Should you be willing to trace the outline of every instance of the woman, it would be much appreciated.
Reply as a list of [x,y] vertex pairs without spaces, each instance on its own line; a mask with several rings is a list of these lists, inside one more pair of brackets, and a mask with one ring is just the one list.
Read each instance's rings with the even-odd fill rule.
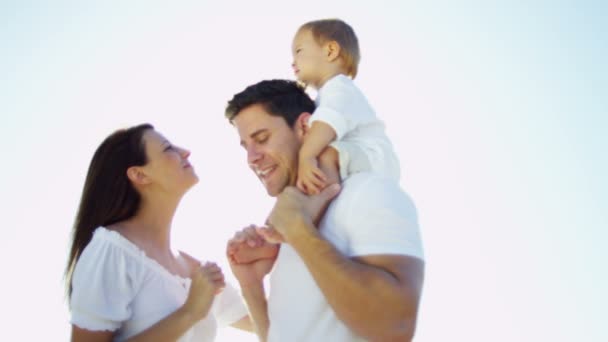
[[238,328],[251,331],[251,325],[244,305],[234,289],[225,286],[223,274],[218,266],[212,263],[201,264],[185,253],[172,253],[170,240],[172,220],[179,202],[186,191],[199,181],[187,158],[191,152],[173,145],[150,125],[145,124],[114,132],[97,148],[90,165],[73,231],[72,244],[66,271],[66,285],[70,300],[72,331],[72,341],[213,341],[216,330],[216,319]]

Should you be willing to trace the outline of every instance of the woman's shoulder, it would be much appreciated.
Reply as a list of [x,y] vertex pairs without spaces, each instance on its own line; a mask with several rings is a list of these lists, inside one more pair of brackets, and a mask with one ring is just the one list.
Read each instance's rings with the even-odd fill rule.
[[141,287],[145,283],[146,273],[145,269],[138,260],[137,253],[128,243],[126,239],[116,232],[99,226],[94,232],[91,240],[82,253],[75,266],[72,279],[72,292],[70,298],[70,308],[73,324],[91,330],[117,330],[124,321],[128,320],[132,313],[129,305]]
[[112,274],[114,277],[129,273],[140,273],[142,269],[142,263],[141,261],[143,252],[137,248],[134,244],[117,232],[103,227],[98,227],[94,232],[92,239],[82,252],[74,271],[74,277],[78,274],[89,276],[93,274],[106,273]]
[[144,252],[132,242],[117,231],[103,227],[98,227],[94,232],[92,239],[85,249],[89,249],[98,253],[108,253],[120,255],[136,259],[139,259]]

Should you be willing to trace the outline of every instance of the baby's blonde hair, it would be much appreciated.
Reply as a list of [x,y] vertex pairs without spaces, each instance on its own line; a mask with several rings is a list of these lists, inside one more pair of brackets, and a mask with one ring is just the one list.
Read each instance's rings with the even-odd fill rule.
[[344,67],[347,74],[354,79],[357,74],[360,55],[358,40],[352,27],[343,21],[338,19],[325,19],[319,20],[311,21],[302,25],[298,31],[309,30],[317,43],[322,44],[331,41],[335,41],[340,47],[340,51],[339,56],[344,60]]

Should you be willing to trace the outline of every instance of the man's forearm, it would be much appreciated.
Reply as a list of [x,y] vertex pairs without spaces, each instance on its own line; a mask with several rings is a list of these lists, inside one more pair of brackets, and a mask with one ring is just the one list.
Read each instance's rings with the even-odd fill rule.
[[269,321],[267,309],[267,303],[263,283],[258,286],[248,286],[242,288],[242,293],[248,307],[256,333],[261,341],[266,341],[267,339],[269,325]]
[[330,305],[342,321],[359,335],[371,339],[382,339],[397,338],[401,340],[411,338],[414,332],[420,289],[415,286],[404,285],[403,280],[384,269],[353,260],[345,256],[319,234],[315,233],[301,235],[291,243],[306,265]]

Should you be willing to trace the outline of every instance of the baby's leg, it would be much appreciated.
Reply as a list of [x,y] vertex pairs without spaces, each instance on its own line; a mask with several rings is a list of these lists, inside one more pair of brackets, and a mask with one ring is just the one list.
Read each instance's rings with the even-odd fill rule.
[[336,183],[340,183],[339,156],[338,152],[334,147],[329,146],[318,156],[318,163],[319,167],[324,173],[327,179],[326,186]]
[[357,143],[350,141],[336,141],[332,142],[330,146],[336,151],[336,156],[338,159],[338,170],[341,181],[355,173],[370,171],[372,171],[372,166],[369,158],[368,157],[368,151]]

